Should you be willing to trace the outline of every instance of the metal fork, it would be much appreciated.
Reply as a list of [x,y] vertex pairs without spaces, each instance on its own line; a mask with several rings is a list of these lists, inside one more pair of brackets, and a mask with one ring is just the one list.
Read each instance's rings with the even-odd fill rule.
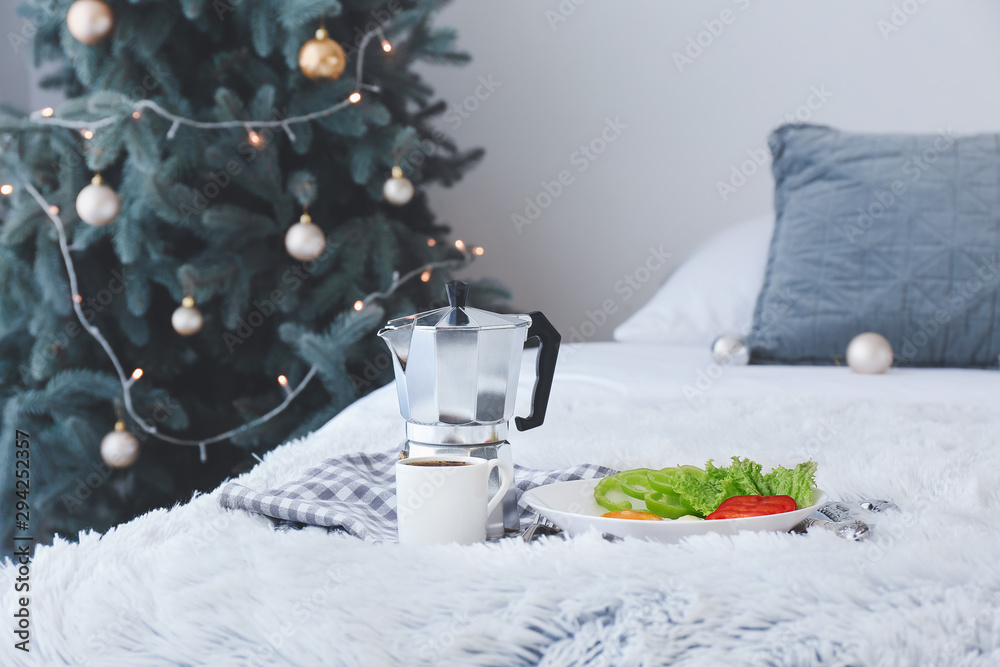
[[522,534],[522,538],[526,543],[530,543],[543,535],[550,536],[559,535],[563,530],[537,512],[534,522],[526,528]]
[[810,526],[818,526],[832,531],[840,537],[848,540],[857,541],[862,540],[870,536],[872,528],[868,523],[857,518],[855,506],[874,514],[890,511],[899,511],[899,507],[893,502],[886,500],[866,500],[858,503],[836,502],[828,503],[791,529],[790,532],[805,533]]

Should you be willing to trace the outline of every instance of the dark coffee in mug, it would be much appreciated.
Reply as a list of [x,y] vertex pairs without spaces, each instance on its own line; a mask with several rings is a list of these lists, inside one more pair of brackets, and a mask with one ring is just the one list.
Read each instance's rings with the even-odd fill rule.
[[438,460],[436,461],[419,461],[411,463],[404,461],[404,465],[428,467],[439,467],[462,466],[472,465],[470,463],[462,461]]

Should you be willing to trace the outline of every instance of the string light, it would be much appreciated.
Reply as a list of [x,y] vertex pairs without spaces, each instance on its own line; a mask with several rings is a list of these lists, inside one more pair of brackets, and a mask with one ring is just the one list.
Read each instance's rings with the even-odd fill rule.
[[383,51],[387,53],[391,52],[392,48],[384,33],[380,27],[376,27],[375,32],[380,40]]
[[[150,424],[136,412],[132,399],[131,386],[134,381],[126,376],[120,361],[110,344],[98,328],[88,322],[80,305],[82,299],[78,292],[78,282],[64,226],[58,214],[48,214],[57,232],[60,250],[69,279],[69,286],[73,296],[75,314],[83,327],[102,347],[115,369],[123,390],[122,396],[125,409],[139,428],[162,441],[172,444],[197,447],[204,456],[205,445],[228,440],[267,422],[285,410],[319,372],[318,366],[313,365],[294,389],[286,388],[286,396],[283,402],[263,415],[241,425],[212,437],[199,440],[184,439],[160,432],[155,424]],[[475,256],[466,254],[462,259],[449,259],[431,263],[400,276],[394,271],[392,284],[383,291],[372,292],[362,301],[357,301],[354,306],[356,310],[362,310],[367,301],[387,298],[409,281],[434,269],[453,270],[466,265]],[[43,211],[49,211],[50,205],[31,183],[26,183],[25,189]]]
[[258,146],[262,144],[262,139],[258,133],[251,129],[248,132],[248,136],[250,143],[254,145],[254,146]]
[[[139,428],[166,443],[199,447],[201,461],[206,461],[205,446],[231,439],[269,421],[285,410],[318,373],[319,367],[313,364],[295,388],[289,388],[287,376],[279,376],[279,383],[285,390],[286,396],[282,403],[262,415],[239,426],[209,438],[190,440],[159,432],[158,427],[137,414],[132,400],[131,386],[144,372],[136,368],[130,376],[126,376],[121,363],[110,344],[98,328],[88,322],[80,305],[84,299],[77,292],[77,278],[64,225],[59,217],[59,207],[48,203],[30,182],[24,188],[41,208],[48,213],[57,233],[61,254],[68,273],[75,314],[85,330],[99,343],[113,365],[123,389],[122,397],[125,409]],[[250,127],[261,128],[281,127],[294,140],[289,124],[308,122],[325,117],[361,100],[361,90],[379,91],[379,86],[362,83],[363,64],[366,46],[378,31],[385,53],[392,47],[377,28],[365,34],[359,45],[359,53],[356,61],[358,88],[343,101],[321,110],[280,120],[202,122],[171,113],[152,100],[142,99],[133,104],[131,114],[134,119],[142,118],[142,110],[147,109],[171,123],[166,138],[171,141],[181,125],[206,130],[245,127],[252,143],[257,144],[264,140]],[[474,258],[464,251],[464,243],[457,241],[455,246],[463,252],[464,258],[441,260],[413,270],[402,276],[394,271],[392,284],[383,291],[370,293],[365,299],[355,301],[354,311],[362,311],[368,301],[388,298],[403,285],[418,276],[425,282],[429,281],[432,269],[455,270]],[[29,120],[77,130],[86,139],[92,139],[96,130],[117,123],[124,115],[113,115],[94,120],[56,119],[54,109],[47,107]],[[0,194],[10,195],[14,187],[4,183],[0,188]],[[427,242],[431,248],[437,244],[431,237]]]
[[13,186],[10,184],[4,184],[0,186],[0,194],[7,196],[13,193]]
[[460,250],[463,250],[465,247],[465,243],[461,240],[459,239],[454,242],[455,247]]
[[[257,129],[268,128],[281,128],[294,140],[294,135],[289,128],[291,124],[305,123],[331,115],[350,105],[361,101],[361,90],[380,92],[379,86],[362,82],[365,50],[369,42],[378,35],[387,44],[378,27],[364,34],[358,46],[358,56],[356,60],[356,72],[357,90],[351,93],[348,98],[323,109],[305,114],[277,120],[260,120],[201,121],[172,113],[151,99],[143,99],[134,103],[130,112],[134,118],[141,117],[143,110],[149,110],[172,124],[166,134],[167,140],[172,140],[176,134],[180,125],[206,130],[230,129],[251,124]],[[88,140],[92,138],[94,130],[113,125],[121,120],[124,114],[116,114],[93,120],[58,119],[54,117],[54,110],[48,107],[31,115],[29,121],[80,130]]]
[[[311,367],[298,385],[290,391],[286,392],[286,398],[282,403],[263,415],[232,429],[209,438],[194,440],[179,438],[160,432],[155,424],[151,424],[138,414],[132,401],[131,389],[132,381],[125,373],[121,363],[110,344],[98,328],[88,322],[78,301],[74,300],[74,311],[83,328],[99,343],[114,367],[122,387],[122,397],[125,409],[139,428],[165,442],[176,445],[197,446],[203,452],[205,444],[212,444],[230,439],[269,421],[286,409],[315,376],[319,369],[315,365]],[[71,292],[77,294],[78,282],[67,239],[65,227],[57,214],[48,215],[57,232],[60,250],[68,274]],[[43,210],[47,210],[49,204],[31,183],[27,183],[24,188]],[[400,285],[393,285],[391,290],[395,290]]]
[[420,280],[425,283],[430,281],[431,277],[431,270],[426,270],[422,272],[420,276]]
[[472,253],[477,256],[482,256],[485,252],[483,247],[479,246],[476,246],[472,248]]

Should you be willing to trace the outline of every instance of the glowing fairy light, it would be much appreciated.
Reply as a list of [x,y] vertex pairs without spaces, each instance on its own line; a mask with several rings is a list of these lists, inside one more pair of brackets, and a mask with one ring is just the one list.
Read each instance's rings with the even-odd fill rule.
[[387,53],[391,52],[392,48],[391,44],[386,40],[382,39],[381,43],[383,51]]
[[132,379],[134,380],[138,380],[142,377],[144,373],[142,369],[140,368],[136,368],[131,375]]
[[279,375],[277,379],[278,383],[283,387],[288,385],[288,380],[286,376],[284,375]]
[[89,140],[93,138],[94,136],[94,132],[89,129],[85,129],[81,131],[81,136],[85,139]]
[[472,253],[477,256],[482,256],[485,252],[483,247],[479,246],[476,246],[472,248]]
[[13,193],[13,186],[10,184],[4,184],[0,186],[0,194],[7,196]]
[[54,114],[54,109],[51,107],[47,107],[43,109],[40,112],[43,117],[48,118],[52,117]]
[[459,239],[454,242],[455,247],[460,250],[463,250],[465,247],[465,243],[461,240]]
[[420,276],[420,280],[425,283],[430,281],[431,275],[432,273],[430,269],[423,271]]
[[59,214],[60,210],[60,208],[56,205],[50,205],[48,210],[50,214],[55,215]]
[[436,246],[436,240],[430,237],[427,241],[427,246],[432,247]]
[[355,91],[348,98],[351,103],[356,103],[360,101],[361,99],[361,95],[359,92]]
[[365,305],[363,301],[359,300],[354,303],[353,307],[355,311],[359,311],[363,310],[364,306]]

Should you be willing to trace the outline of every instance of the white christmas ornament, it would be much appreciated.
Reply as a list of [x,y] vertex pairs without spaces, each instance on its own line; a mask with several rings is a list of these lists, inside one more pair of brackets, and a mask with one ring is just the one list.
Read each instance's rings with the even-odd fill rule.
[[100,454],[105,463],[114,468],[127,468],[134,464],[138,458],[140,450],[140,446],[136,437],[126,430],[124,422],[120,420],[115,423],[115,430],[107,434],[102,440],[100,447]]
[[713,358],[717,363],[741,366],[749,363],[750,354],[749,350],[743,337],[737,334],[729,333],[719,337],[713,342],[712,349],[712,354]]
[[847,363],[854,372],[862,374],[882,374],[892,365],[894,357],[892,346],[886,338],[879,334],[871,332],[867,332],[858,335],[851,340],[846,351]]
[[299,222],[292,225],[286,233],[285,240],[286,249],[293,258],[302,261],[310,261],[320,256],[326,247],[326,242],[323,230],[313,223],[311,218],[307,213],[303,213]]
[[201,330],[203,323],[203,317],[200,311],[195,307],[193,298],[187,295],[182,301],[182,305],[176,309],[172,315],[171,322],[175,331],[181,335],[188,336],[196,334]]
[[108,186],[104,185],[100,175],[95,175],[90,185],[85,186],[79,193],[76,202],[76,211],[81,220],[91,226],[104,226],[111,222],[116,216],[120,209],[120,201],[116,192]]
[[77,0],[69,8],[66,19],[68,30],[73,37],[83,44],[92,45],[101,41],[109,35],[114,25],[114,14],[109,5],[100,0]]
[[392,177],[386,181],[383,187],[383,194],[385,199],[391,204],[398,206],[403,206],[411,201],[415,192],[413,184],[406,178],[403,175],[402,169],[398,166],[392,167]]

